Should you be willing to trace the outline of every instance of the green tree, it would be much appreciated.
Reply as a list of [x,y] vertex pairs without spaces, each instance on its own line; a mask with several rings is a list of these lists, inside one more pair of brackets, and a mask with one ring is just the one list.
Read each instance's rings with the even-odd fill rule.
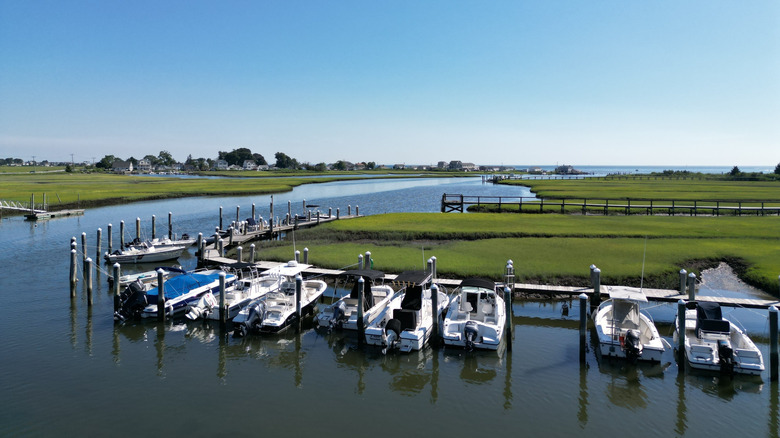
[[99,162],[95,164],[95,167],[105,169],[111,169],[113,165],[113,163],[118,160],[115,156],[111,155],[105,155]]
[[740,169],[736,166],[734,166],[730,172],[729,174],[732,176],[737,176],[741,173]]
[[372,161],[366,163],[366,169],[371,170],[375,169],[376,167],[376,163]]
[[266,165],[268,164],[265,158],[261,154],[257,153],[253,153],[252,155],[252,159],[254,160],[257,165]]
[[775,168],[774,173],[775,174],[780,175],[780,163],[778,163]]
[[242,166],[245,160],[253,160],[253,155],[250,149],[246,148],[239,148],[229,152],[220,151],[218,154],[218,158],[226,161],[230,165],[235,165]]
[[277,152],[275,155],[276,161],[276,167],[282,169],[299,169],[299,164],[297,160],[292,158],[281,152]]
[[347,164],[344,160],[340,160],[335,163],[334,162],[333,169],[336,170],[343,171],[347,170]]
[[172,156],[168,151],[164,150],[159,153],[158,157],[159,163],[160,164],[167,166],[172,166],[176,162]]
[[73,170],[70,163],[68,163],[65,168],[65,172],[70,173],[74,172],[73,171]]
[[147,155],[142,158],[149,161],[149,163],[153,166],[157,166],[155,165],[160,164],[159,161],[158,157],[151,155]]

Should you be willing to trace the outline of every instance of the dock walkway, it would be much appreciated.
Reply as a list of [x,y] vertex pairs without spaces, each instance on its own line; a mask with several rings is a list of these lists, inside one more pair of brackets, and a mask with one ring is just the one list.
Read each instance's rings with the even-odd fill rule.
[[[594,293],[593,288],[585,287],[561,286],[515,283],[513,293],[515,298],[523,297],[529,295],[539,295],[551,298],[559,298],[563,296],[575,297],[583,293],[591,297]],[[780,307],[780,299],[752,299],[697,295],[697,301],[716,302],[722,306],[731,307],[739,307],[759,309],[766,309],[773,305]],[[679,301],[688,299],[688,294],[682,294],[677,290],[643,288],[644,293],[649,301],[675,303]],[[336,277],[342,274],[342,270],[312,267],[303,272],[308,276],[315,277]],[[215,250],[207,250],[205,256],[208,263],[212,265],[220,265],[236,263],[235,259],[219,257]],[[460,285],[461,279],[445,279],[437,278],[437,283],[448,288],[455,288]],[[254,263],[261,270],[266,270],[284,264],[279,262],[267,261],[259,261]],[[609,297],[610,286],[601,284],[600,290],[602,297]],[[391,281],[397,278],[397,274],[385,274],[384,281]]]

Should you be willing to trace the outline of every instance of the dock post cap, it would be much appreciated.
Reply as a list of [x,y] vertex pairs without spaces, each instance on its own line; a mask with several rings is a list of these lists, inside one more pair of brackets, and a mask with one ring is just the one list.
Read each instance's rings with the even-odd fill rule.
[[588,298],[587,294],[583,293],[582,293],[577,297],[581,300],[587,300]]
[[218,276],[222,278],[226,277],[226,273],[224,271],[220,271],[222,272],[219,272]]
[[687,271],[685,269],[681,269],[680,272],[680,274],[684,274],[683,275],[687,274]]
[[597,268],[595,264],[591,264],[589,268],[592,270],[596,269]]
[[166,272],[161,268],[159,268],[155,271],[159,274],[163,274]]
[[686,303],[686,301],[682,299],[681,299],[679,300],[678,301],[678,305],[685,305]]
[[696,274],[692,272],[688,274],[688,277],[691,278],[696,278]]
[[594,272],[599,273],[602,271],[598,268],[596,268],[595,267]]
[[120,268],[120,264],[117,262],[118,263],[114,263],[113,268]]
[[778,311],[777,307],[774,305],[773,305],[769,307],[769,312],[772,313],[777,313]]

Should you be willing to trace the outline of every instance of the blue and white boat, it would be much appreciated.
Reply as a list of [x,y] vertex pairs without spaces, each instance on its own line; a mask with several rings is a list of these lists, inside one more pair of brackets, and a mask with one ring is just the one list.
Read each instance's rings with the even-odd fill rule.
[[[171,278],[164,282],[163,286],[165,299],[165,312],[167,317],[173,317],[185,311],[190,305],[198,301],[204,294],[218,292],[220,287],[219,274],[224,271],[218,270],[206,270],[187,272],[182,270],[180,275]],[[141,282],[135,282],[130,284],[120,296],[119,308],[114,315],[115,320],[122,320],[134,318],[148,318],[157,317],[159,291],[157,286],[147,290]],[[225,288],[232,287],[238,277],[232,274],[226,274],[225,281]],[[171,270],[176,268],[165,268]]]

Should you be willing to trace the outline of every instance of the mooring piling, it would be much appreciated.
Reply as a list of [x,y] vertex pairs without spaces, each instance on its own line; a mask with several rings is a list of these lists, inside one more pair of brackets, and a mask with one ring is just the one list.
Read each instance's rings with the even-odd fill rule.
[[305,247],[303,251],[303,262],[304,264],[308,264],[309,262],[309,251],[308,247]]
[[679,281],[680,279],[679,291],[681,295],[685,293],[687,281],[687,272],[685,269],[681,269],[679,273]]
[[140,219],[138,216],[136,219],[136,239],[140,240],[141,235],[140,226]]
[[513,295],[510,287],[506,286],[504,288],[505,316],[505,330],[507,343],[507,347],[508,351],[512,351],[513,337],[513,322],[512,324],[513,316],[513,304],[512,306]]
[[112,224],[109,223],[107,226],[107,241],[108,251],[110,254],[113,250],[113,245],[112,228]]
[[294,253],[294,260],[297,262],[295,263],[300,263],[300,251],[298,250],[297,249]]
[[218,241],[218,250],[221,258],[225,256],[225,254],[224,239],[220,238]]
[[151,222],[151,238],[154,239],[156,238],[156,215],[152,215]]
[[91,258],[87,258],[85,264],[85,271],[84,275],[87,288],[87,298],[88,306],[92,306],[93,300],[93,271],[92,269],[93,261]]
[[296,288],[296,332],[300,332],[301,328],[302,313],[301,309],[302,287],[303,280],[300,274],[295,276]]
[[251,208],[251,214],[252,220],[255,220],[256,218],[256,208],[255,203],[252,203]]
[[677,306],[678,343],[677,347],[678,359],[678,372],[684,371],[685,365],[685,339],[686,333],[685,320],[686,304],[685,300],[679,299]]
[[161,268],[157,270],[157,285],[158,289],[157,308],[157,316],[159,321],[165,321],[165,304],[164,281],[164,272]]
[[227,309],[225,303],[225,299],[226,295],[225,288],[226,272],[219,272],[219,287],[220,291],[219,308],[219,316],[220,326],[224,328],[227,320]]
[[102,238],[102,229],[98,227],[96,235],[96,256],[95,261],[99,267],[101,254]]
[[86,232],[82,232],[81,237],[82,260],[82,265],[84,265],[86,261],[87,257],[87,243],[86,238],[87,240]]
[[770,380],[774,382],[778,380],[778,310],[776,306],[770,306],[769,311],[770,346]]
[[691,302],[695,301],[695,292],[696,274],[692,272],[688,274],[687,282],[688,296],[688,300]]
[[250,252],[249,259],[249,263],[255,263],[256,246],[253,242],[250,246]]
[[239,246],[235,249],[237,249],[237,260],[239,263],[243,262],[243,247],[241,246]]
[[71,253],[70,274],[69,278],[70,282],[70,294],[71,298],[75,298],[76,294],[77,272],[77,249],[71,249]]
[[357,288],[358,292],[357,315],[356,321],[357,325],[358,337],[358,343],[359,347],[362,347],[365,336],[364,311],[363,312],[365,288],[366,283],[362,275],[358,280],[358,284]]
[[373,269],[373,261],[370,256],[372,256],[370,251],[366,251],[365,253],[364,262],[364,268],[367,269]]
[[359,206],[356,205],[355,210],[356,211],[355,215],[358,216],[359,216]]
[[359,254],[358,257],[357,269],[363,269],[364,263],[364,256],[361,254]]
[[120,250],[123,250],[125,247],[125,224],[124,220],[120,220]]
[[438,296],[438,285],[432,284],[430,289],[431,293],[432,316],[433,322],[430,340],[431,346],[436,347],[439,345],[439,337],[441,332],[439,327],[440,321],[440,316]]
[[596,266],[593,271],[593,300],[591,304],[592,307],[596,307],[600,305],[601,301],[601,293],[600,289],[601,283],[600,278],[601,270]]
[[169,211],[168,214],[168,237],[169,239],[173,239],[172,226],[172,212]]
[[113,284],[112,282],[113,290],[114,311],[115,313],[119,310],[120,302],[120,272],[121,268],[119,263],[115,263],[113,266]]
[[336,211],[336,216],[337,220],[340,219],[340,208],[337,208]]
[[587,329],[587,306],[588,296],[584,293],[579,295],[580,316],[579,335],[579,357],[580,363],[585,363],[586,361],[587,337],[586,339]]
[[240,205],[237,205],[236,208],[236,222],[238,223],[240,220]]

